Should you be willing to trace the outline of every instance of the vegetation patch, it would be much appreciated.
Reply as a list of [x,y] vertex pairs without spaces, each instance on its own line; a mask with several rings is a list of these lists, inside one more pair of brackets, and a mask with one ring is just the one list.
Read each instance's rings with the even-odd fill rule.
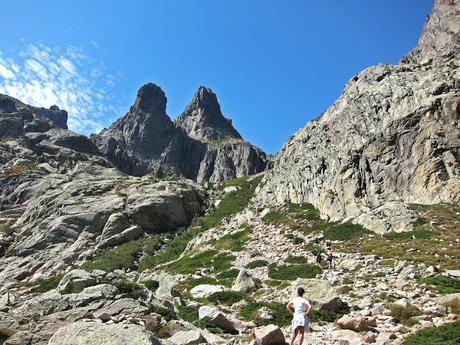
[[143,271],[150,268],[154,268],[161,264],[166,263],[180,256],[184,251],[187,245],[190,241],[201,233],[211,228],[218,226],[224,218],[240,212],[246,207],[254,193],[257,186],[260,182],[262,177],[257,177],[252,179],[245,178],[227,181],[221,186],[230,185],[239,185],[239,190],[226,194],[218,206],[210,211],[203,217],[197,217],[186,232],[178,235],[171,241],[164,246],[161,251],[152,256],[146,255],[142,258],[139,267],[139,271]]
[[231,265],[235,258],[233,255],[226,253],[220,253],[215,250],[211,250],[203,252],[196,254],[190,254],[183,256],[183,257],[167,266],[167,270],[172,273],[181,274],[191,274],[195,273],[197,269],[202,268],[209,268],[215,272],[221,272],[229,269]]
[[219,250],[228,250],[238,252],[244,250],[244,244],[247,242],[250,232],[249,226],[245,225],[244,230],[231,234],[226,235],[221,238],[215,242],[214,247]]
[[218,274],[217,277],[219,279],[236,279],[239,273],[239,270],[237,269],[231,269],[226,271],[225,271]]
[[166,321],[171,321],[169,320],[177,319],[177,317],[176,313],[172,310],[168,308],[163,307],[153,304],[149,307],[150,312],[153,313],[161,315]]
[[159,285],[159,281],[153,280],[148,280],[147,281],[143,281],[139,282],[141,283],[148,289],[153,292],[154,292],[158,289]]
[[295,230],[299,230],[305,233],[310,233],[321,227],[324,222],[320,219],[320,212],[312,204],[306,203],[299,204],[289,203],[285,205],[269,212],[263,217],[263,220],[268,223],[279,224],[283,224]]
[[3,169],[3,175],[7,176],[20,175],[25,174],[32,171],[38,171],[40,170],[38,166],[32,163],[24,163],[22,164],[13,166],[9,166]]
[[422,314],[420,310],[416,307],[410,304],[404,306],[394,303],[387,303],[386,308],[390,310],[390,315],[395,318],[397,322],[401,323],[407,326],[413,326],[417,321],[414,320],[413,317],[418,316]]
[[456,345],[460,344],[460,321],[455,321],[457,322],[447,324],[437,327],[433,327],[422,329],[411,335],[404,341],[403,345]]
[[310,252],[314,255],[316,255],[319,253],[324,253],[324,249],[319,246],[318,244],[314,243],[309,243],[304,246],[305,251]]
[[135,256],[139,253],[142,253],[146,251],[151,252],[152,248],[159,245],[159,239],[156,235],[152,237],[142,238],[124,243],[116,247],[105,250],[95,258],[83,264],[83,268],[88,271],[96,269],[107,271],[113,271],[117,269],[123,269],[136,270]]
[[137,299],[144,295],[144,291],[145,291],[143,286],[134,282],[129,281],[125,279],[119,279],[121,280],[116,280],[112,282],[106,282],[109,284],[116,286],[120,292],[120,293],[125,294],[127,294],[130,298]]
[[211,318],[206,316],[206,317],[203,318],[195,321],[193,324],[197,327],[201,329],[206,329],[212,333],[216,334],[220,334],[224,332],[213,323]]
[[264,260],[256,260],[249,262],[246,266],[247,269],[253,269],[259,267],[264,267],[268,266],[268,261]]
[[180,318],[188,322],[192,323],[198,320],[198,313],[200,306],[200,305],[180,306],[181,305],[177,306],[178,312],[178,316],[179,314]]
[[322,272],[320,268],[315,265],[309,264],[282,265],[278,266],[274,264],[268,265],[268,274],[269,278],[277,280],[294,280],[298,278],[314,278],[318,274]]
[[310,320],[314,322],[330,322],[330,323],[334,322],[343,316],[349,313],[350,313],[350,309],[347,304],[343,304],[341,308],[335,311],[326,310],[322,309],[313,309],[311,312],[310,316]]
[[58,285],[63,276],[63,274],[59,274],[61,275],[52,276],[47,278],[40,278],[35,281],[31,283],[27,283],[28,286],[32,286],[31,290],[29,291],[32,293],[44,293],[51,290],[56,288]]
[[434,286],[439,294],[444,294],[456,293],[460,292],[460,280],[451,277],[445,276],[435,276],[437,277],[419,278],[417,283]]
[[286,263],[297,264],[303,264],[307,263],[307,258],[303,256],[288,256],[285,261]]
[[[291,324],[292,316],[287,310],[284,304],[264,302],[259,302],[251,301],[240,309],[240,316],[246,321],[254,321],[257,326],[261,326],[270,324],[274,324],[280,327],[284,327]],[[272,315],[274,319],[264,319],[260,318],[260,310],[263,306],[268,309]]]
[[220,292],[216,292],[212,294],[208,297],[206,299],[207,301],[216,305],[223,305],[230,306],[246,298],[246,294],[242,292],[232,291],[222,291]]
[[14,232],[14,229],[9,225],[2,225],[4,226],[0,226],[0,233],[3,233],[9,236],[10,234],[11,236]]
[[302,244],[306,241],[303,238],[293,234],[286,234],[285,237],[292,241],[292,242],[297,245]]
[[419,239],[425,239],[432,238],[436,233],[433,231],[425,229],[419,229],[419,230],[397,233],[392,233],[384,236],[386,237],[384,238],[394,241],[404,240]]
[[324,237],[328,240],[336,240],[347,241],[355,238],[359,238],[369,234],[371,234],[371,232],[362,226],[358,224],[354,224],[350,222],[346,222],[344,223],[332,223],[326,227],[323,231]]

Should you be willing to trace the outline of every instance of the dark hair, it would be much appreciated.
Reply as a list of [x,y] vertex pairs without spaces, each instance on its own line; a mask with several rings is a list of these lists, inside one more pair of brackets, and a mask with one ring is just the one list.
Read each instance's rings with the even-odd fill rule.
[[305,291],[302,287],[299,287],[297,291],[298,296],[302,297],[304,295]]

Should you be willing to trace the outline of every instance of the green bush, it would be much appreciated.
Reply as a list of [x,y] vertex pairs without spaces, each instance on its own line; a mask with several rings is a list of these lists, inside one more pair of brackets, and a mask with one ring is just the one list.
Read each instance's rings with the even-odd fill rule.
[[297,245],[298,244],[302,244],[306,241],[304,239],[300,237],[293,234],[288,234],[287,233],[286,238],[290,239],[293,243]]
[[223,305],[230,306],[246,298],[246,294],[241,292],[233,291],[224,291],[220,292],[216,292],[212,294],[208,297],[205,299],[211,303],[218,305],[223,304]]
[[313,243],[309,243],[305,245],[304,250],[308,252],[310,252],[314,255],[316,255],[319,253],[324,253],[324,250],[317,244]]
[[286,263],[297,264],[303,264],[307,263],[307,258],[306,258],[303,256],[288,256],[285,261]]
[[236,279],[239,273],[239,270],[237,269],[231,269],[226,271],[225,271],[218,274],[217,277],[219,279]]
[[287,210],[294,218],[299,219],[309,220],[313,220],[317,221],[320,220],[320,214],[319,210],[315,208],[312,204],[306,203],[299,204],[289,203],[287,206]]
[[310,320],[314,322],[330,322],[330,323],[334,322],[343,316],[349,313],[350,313],[350,309],[347,304],[343,304],[342,307],[335,311],[326,310],[322,309],[313,309],[310,314]]
[[198,313],[200,306],[201,305],[184,306],[180,306],[180,305],[177,307],[178,311],[178,315],[185,321],[193,323],[193,322],[198,320]]
[[289,224],[291,221],[289,217],[284,213],[281,211],[270,211],[263,217],[263,221],[267,222],[268,223],[272,223]]
[[244,230],[231,234],[226,235],[216,241],[214,247],[219,250],[227,250],[239,252],[244,250],[244,245],[248,239],[250,232],[250,228],[245,225]]
[[215,325],[210,317],[205,317],[199,320],[196,320],[193,324],[197,327],[201,329],[206,329],[212,333],[219,334],[223,333],[223,331]]
[[251,262],[249,262],[246,266],[246,268],[251,269],[259,267],[264,267],[268,266],[268,261],[264,260],[255,260]]
[[[280,327],[284,327],[290,325],[292,318],[291,314],[289,313],[284,304],[264,302],[258,302],[252,301],[247,304],[241,308],[240,313],[241,317],[246,321],[254,321],[256,325],[261,326],[270,324],[274,324]],[[273,319],[268,320],[259,318],[259,309],[263,307],[268,308],[273,316]]]
[[158,289],[159,285],[159,281],[153,280],[148,280],[139,282],[146,286],[146,288],[153,292],[154,292]]
[[400,240],[421,239],[425,239],[433,237],[433,236],[437,234],[433,231],[424,229],[419,229],[421,230],[416,230],[412,231],[397,233],[391,233],[384,236],[384,238],[388,239],[389,240]]
[[89,271],[96,269],[107,271],[113,271],[117,269],[123,269],[136,270],[136,264],[134,258],[136,254],[144,252],[144,248],[150,252],[159,242],[159,238],[155,236],[153,237],[146,237],[124,243],[116,247],[105,250],[95,258],[84,263],[82,267],[86,270]]
[[122,294],[127,294],[130,298],[137,299],[141,297],[144,293],[144,287],[141,285],[134,282],[129,281],[125,279],[120,279],[122,280],[117,280],[113,282],[108,283],[115,286],[116,286]]
[[408,326],[412,326],[415,322],[411,319],[415,316],[417,316],[421,315],[421,310],[416,307],[412,305],[403,306],[395,303],[389,303],[385,306],[390,310],[390,315],[396,319],[399,322],[403,324]]
[[460,280],[451,277],[443,276],[437,276],[435,277],[422,278],[418,279],[419,284],[431,285],[435,286],[437,291],[442,294],[456,293],[460,291]]
[[29,284],[27,285],[32,284],[33,286],[30,291],[32,293],[43,293],[51,290],[56,288],[58,285],[63,276],[63,274],[59,274],[61,275],[52,276],[47,278],[40,278],[35,281],[36,282],[28,283]]
[[272,264],[268,266],[268,274],[269,278],[277,280],[295,280],[298,278],[314,278],[318,274],[319,274],[323,271],[315,265],[309,264],[284,265],[278,265]]
[[327,226],[323,231],[325,239],[330,240],[340,240],[344,241],[353,239],[358,238],[371,233],[370,231],[366,229],[362,226],[358,224],[354,224],[350,222],[346,222],[344,223],[332,223]]
[[176,313],[172,310],[167,308],[152,304],[149,309],[151,313],[155,313],[160,315],[167,321],[174,320],[172,319],[177,319],[177,317]]
[[452,323],[446,324],[439,327],[433,327],[422,329],[411,335],[404,341],[403,345],[456,345],[460,344],[460,320]]
[[227,270],[231,267],[231,263],[234,261],[235,257],[227,253],[220,253],[215,250],[211,250],[203,252],[196,254],[189,254],[167,266],[167,270],[173,273],[180,274],[191,274],[195,273],[198,268],[211,268],[215,272],[221,272]]

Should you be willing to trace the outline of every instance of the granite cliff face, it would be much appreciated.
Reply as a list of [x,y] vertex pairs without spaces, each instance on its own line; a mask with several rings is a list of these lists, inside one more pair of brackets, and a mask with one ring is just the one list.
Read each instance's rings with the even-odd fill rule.
[[109,128],[103,130],[100,134],[92,136],[91,139],[105,156],[122,171],[130,175],[139,176],[150,174],[159,177],[174,175],[181,176],[200,182],[205,181],[216,182],[231,178],[253,174],[264,170],[267,164],[265,154],[261,151],[242,139],[229,120],[223,117],[216,96],[211,90],[201,87],[183,113],[174,123],[166,114],[166,98],[162,90],[154,84],[145,84],[139,91],[134,104],[126,115],[118,120]]
[[408,230],[413,219],[406,203],[419,203],[460,202],[460,120],[459,30],[460,2],[438,0],[426,24],[418,45],[400,65],[380,65],[369,68],[359,73],[350,80],[336,103],[317,119],[310,122],[290,138],[277,156],[274,168],[265,178],[266,184],[259,197],[267,203],[308,202],[319,208],[323,217],[336,221],[351,218],[377,232]]

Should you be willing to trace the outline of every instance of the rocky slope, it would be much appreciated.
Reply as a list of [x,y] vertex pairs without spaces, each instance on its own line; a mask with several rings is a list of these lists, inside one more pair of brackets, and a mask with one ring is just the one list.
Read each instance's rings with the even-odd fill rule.
[[261,151],[242,139],[229,120],[223,117],[216,96],[208,89],[201,86],[183,114],[174,122],[166,115],[166,98],[162,90],[154,84],[145,84],[139,91],[134,104],[126,115],[118,120],[109,128],[103,130],[100,134],[92,136],[91,139],[101,151],[105,155],[121,170],[129,175],[140,176],[148,174],[158,177],[175,175],[189,178],[198,182],[207,181],[215,182],[256,173],[264,170],[267,164],[265,154]]
[[419,203],[460,202],[460,135],[459,120],[460,116],[459,59],[459,2],[437,0],[425,26],[418,45],[400,65],[380,65],[369,68],[359,73],[348,82],[339,99],[326,112],[293,135],[278,154],[274,168],[265,178],[266,185],[261,194],[261,200],[267,203],[308,202],[319,208],[323,216],[332,220],[341,220],[351,218],[377,232],[403,231],[411,228],[410,223],[414,219],[404,203]]

